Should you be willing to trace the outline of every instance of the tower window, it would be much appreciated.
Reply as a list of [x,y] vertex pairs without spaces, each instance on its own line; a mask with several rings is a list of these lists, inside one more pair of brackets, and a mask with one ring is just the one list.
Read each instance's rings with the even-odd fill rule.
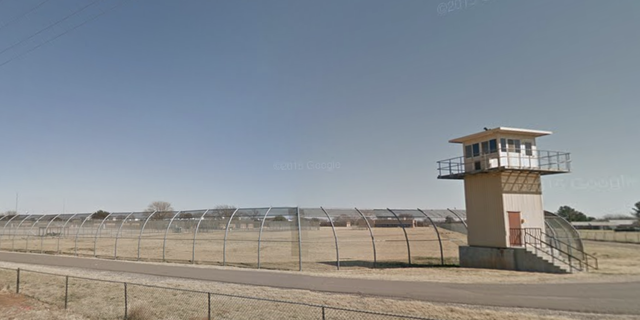
[[532,147],[532,143],[530,142],[526,142],[524,143],[525,147],[525,154],[528,156],[532,156],[533,154]]
[[508,151],[511,152],[520,153],[521,151],[521,143],[519,139],[508,139]]
[[497,151],[497,140],[495,139],[491,139],[493,140],[489,140],[489,153],[496,153]]

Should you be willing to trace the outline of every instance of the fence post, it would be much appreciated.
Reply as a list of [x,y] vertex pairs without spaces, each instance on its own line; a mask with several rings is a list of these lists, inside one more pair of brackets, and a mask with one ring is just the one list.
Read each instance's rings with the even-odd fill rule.
[[127,288],[127,284],[125,281],[124,286],[124,298],[125,302],[124,304],[125,306],[124,319],[127,319],[128,317],[128,305]]
[[570,272],[572,272],[573,268],[571,257],[571,255],[568,256],[569,262]]
[[302,238],[301,240],[302,234],[301,236],[302,230],[301,225],[300,212],[299,207],[296,207],[297,226],[298,230],[298,249],[299,257],[298,255],[299,261],[299,271],[302,271]]
[[322,306],[322,319],[325,320],[326,318],[325,308],[326,307]]
[[[569,255],[572,255],[573,254],[572,249],[572,247],[571,246],[567,246]],[[557,246],[560,247],[560,245]]]
[[17,271],[16,289],[16,294],[19,294],[20,288],[20,268],[18,268]]
[[208,320],[211,320],[211,293],[208,293]]
[[65,287],[65,302],[64,307],[66,311],[68,304],[68,290],[69,276],[66,276]]

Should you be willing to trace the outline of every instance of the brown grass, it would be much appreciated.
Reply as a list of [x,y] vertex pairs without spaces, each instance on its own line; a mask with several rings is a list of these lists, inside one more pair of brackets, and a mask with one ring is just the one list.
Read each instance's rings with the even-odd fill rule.
[[640,281],[640,245],[619,243],[591,241],[584,241],[585,251],[595,256],[599,261],[600,270],[592,270],[587,273],[576,273],[567,275],[480,269],[456,268],[406,268],[384,269],[349,269],[337,271],[331,270],[321,272],[311,271],[302,271],[306,274],[340,277],[394,280],[434,282],[461,283],[554,283],[581,282],[615,282]]
[[132,307],[128,310],[127,319],[130,320],[150,320],[155,319],[153,315],[147,306],[140,304],[139,304]]
[[[561,320],[566,319],[640,319],[636,316],[621,316],[548,311],[542,310],[482,307],[435,303],[340,294],[332,294],[300,290],[291,290],[227,284],[150,276],[81,270],[67,270],[59,268],[28,266],[22,265],[23,268],[96,278],[149,284],[167,287],[188,289],[235,295],[254,296],[264,298],[294,301],[338,307],[426,317],[445,320],[474,319],[480,320],[535,319]],[[203,319],[206,315],[206,294],[154,289],[130,285],[130,319]],[[317,318],[319,314],[318,308],[219,296],[212,295],[213,319],[283,319],[296,318],[300,319]],[[71,298],[70,310],[93,319],[116,319],[122,316],[121,305],[117,305],[118,312],[112,314],[108,311],[124,297],[121,288],[94,281],[87,281],[70,289]],[[22,272],[30,278],[31,284],[26,284],[24,289],[31,295],[43,290],[41,296],[53,293],[44,288],[55,287],[58,280],[53,276]],[[346,311],[336,311],[328,310],[329,319],[352,319],[363,316]],[[14,319],[36,319],[19,317]],[[56,290],[64,290],[59,285]],[[100,297],[92,297],[100,292]],[[52,310],[57,308],[49,306]]]
[[619,243],[594,241],[584,241],[586,252],[590,253],[598,258],[600,269],[594,272],[594,274],[609,275],[640,275],[640,245],[638,244]]

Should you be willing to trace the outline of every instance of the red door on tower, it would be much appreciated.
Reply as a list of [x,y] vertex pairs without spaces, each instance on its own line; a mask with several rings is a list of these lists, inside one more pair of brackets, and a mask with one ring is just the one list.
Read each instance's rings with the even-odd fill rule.
[[523,232],[521,228],[522,227],[521,222],[521,212],[515,212],[509,211],[508,214],[510,233],[510,246],[522,246],[522,242]]

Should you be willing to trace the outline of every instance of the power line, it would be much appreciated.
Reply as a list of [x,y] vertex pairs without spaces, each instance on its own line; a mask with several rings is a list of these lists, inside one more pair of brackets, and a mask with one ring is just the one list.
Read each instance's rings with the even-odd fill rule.
[[52,38],[51,38],[40,44],[2,63],[0,63],[0,68],[19,58],[38,49],[39,48],[73,31],[106,14],[112,11],[128,2],[133,0],[123,0],[123,1],[112,7],[96,15],[76,26]]
[[55,22],[40,30],[28,37],[8,47],[1,51],[0,50],[0,55],[13,48],[35,37],[45,31],[59,24],[76,15],[80,13],[86,9],[94,5],[103,0],[95,0],[87,5],[82,7],[61,19]]
[[13,23],[26,16],[39,8],[43,5],[50,1],[51,0],[44,0],[34,7],[30,9],[26,12],[13,18],[8,22],[2,25],[0,25],[0,30],[4,29],[4,28]]

